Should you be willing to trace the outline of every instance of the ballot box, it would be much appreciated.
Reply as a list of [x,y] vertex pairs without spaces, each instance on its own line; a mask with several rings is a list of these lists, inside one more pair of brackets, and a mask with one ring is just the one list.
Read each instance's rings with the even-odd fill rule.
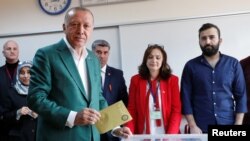
[[161,134],[159,135],[134,135],[130,137],[127,139],[122,139],[122,141],[208,141],[208,135],[206,134]]

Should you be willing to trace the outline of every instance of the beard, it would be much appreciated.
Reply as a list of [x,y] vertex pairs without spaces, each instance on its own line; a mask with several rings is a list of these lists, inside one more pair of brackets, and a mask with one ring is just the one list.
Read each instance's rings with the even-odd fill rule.
[[219,48],[219,43],[215,45],[209,45],[201,46],[200,44],[200,47],[202,51],[203,55],[210,57],[214,55],[218,52]]

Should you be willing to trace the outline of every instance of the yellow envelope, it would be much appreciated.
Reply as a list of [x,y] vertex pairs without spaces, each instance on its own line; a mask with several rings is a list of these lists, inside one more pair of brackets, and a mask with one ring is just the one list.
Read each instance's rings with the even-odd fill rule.
[[99,121],[95,124],[97,128],[101,134],[105,133],[112,129],[129,121],[133,119],[132,118],[127,109],[121,100],[120,101],[115,103],[104,109],[100,111],[101,115],[101,117]]

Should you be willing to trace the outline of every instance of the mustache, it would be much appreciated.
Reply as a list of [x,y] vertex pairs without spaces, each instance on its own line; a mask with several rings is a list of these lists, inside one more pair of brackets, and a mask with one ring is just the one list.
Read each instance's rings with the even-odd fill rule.
[[206,48],[210,47],[213,48],[215,47],[212,45],[206,44],[208,45],[203,46]]

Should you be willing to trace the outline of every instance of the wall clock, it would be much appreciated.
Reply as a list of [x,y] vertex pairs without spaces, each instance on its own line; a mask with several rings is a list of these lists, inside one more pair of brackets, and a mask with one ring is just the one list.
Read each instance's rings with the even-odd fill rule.
[[68,9],[71,3],[71,0],[37,0],[39,1],[39,5],[44,12],[50,15],[57,15],[62,13]]

